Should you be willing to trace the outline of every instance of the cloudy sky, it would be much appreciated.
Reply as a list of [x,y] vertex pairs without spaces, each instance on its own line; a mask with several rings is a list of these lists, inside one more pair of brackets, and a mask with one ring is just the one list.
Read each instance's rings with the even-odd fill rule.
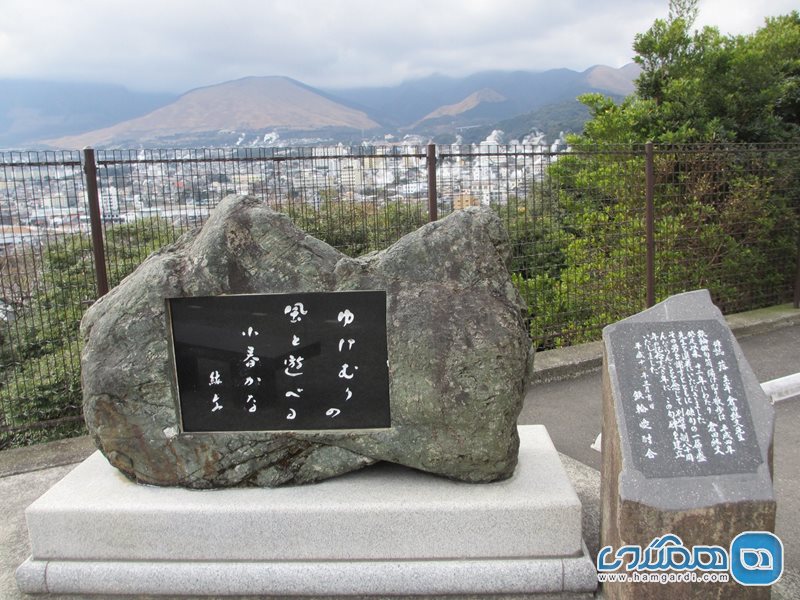
[[[0,78],[45,79],[118,83],[135,90],[177,92],[250,75],[286,75],[314,86],[330,88],[390,84],[435,73],[459,76],[486,69],[542,70],[561,67],[582,71],[598,63],[619,67],[631,61],[633,34],[645,31],[655,19],[667,17],[668,0],[93,0],[0,0]],[[751,33],[763,24],[764,17],[785,14],[797,7],[797,0],[700,0],[699,26],[710,24],[729,34]]]

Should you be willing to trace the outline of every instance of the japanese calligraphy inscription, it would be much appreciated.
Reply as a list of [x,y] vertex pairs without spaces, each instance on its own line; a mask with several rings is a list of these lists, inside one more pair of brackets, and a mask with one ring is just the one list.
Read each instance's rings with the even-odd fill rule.
[[647,478],[754,473],[762,461],[748,402],[728,328],[716,320],[658,322],[656,323],[634,322],[618,324],[610,341],[615,353],[623,414],[634,465]]
[[181,416],[184,432],[311,430],[389,428],[390,422],[386,317],[386,293],[381,291],[241,295],[168,299]]

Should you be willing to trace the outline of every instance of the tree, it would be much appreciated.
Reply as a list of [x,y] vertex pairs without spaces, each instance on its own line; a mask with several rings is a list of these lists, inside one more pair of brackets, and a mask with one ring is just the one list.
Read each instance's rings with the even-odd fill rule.
[[636,35],[633,46],[636,55],[634,59],[642,68],[634,94],[620,104],[596,94],[585,95],[579,99],[589,108],[592,118],[586,123],[583,135],[572,140],[593,143],[634,142],[704,142],[708,141],[779,142],[800,140],[800,14],[795,11],[788,15],[766,19],[765,25],[752,35],[724,36],[715,27],[706,27],[699,31],[691,31],[697,12],[697,0],[671,0],[668,20],[657,19],[647,32]]
[[697,0],[671,0],[668,21],[657,19],[645,34],[636,34],[633,47],[637,54],[633,60],[643,68],[637,82],[637,91],[640,97],[654,100],[656,104],[661,104],[671,81],[686,74],[687,68],[696,58],[701,46],[695,45],[689,30],[697,16]]
[[559,192],[564,263],[558,271],[517,279],[520,290],[537,289],[531,319],[533,336],[546,344],[565,345],[596,338],[604,325],[644,308],[644,141],[660,142],[654,157],[656,224],[656,293],[658,300],[686,289],[706,287],[722,310],[743,310],[765,305],[763,290],[790,290],[796,250],[797,215],[793,193],[799,179],[796,153],[765,152],[759,147],[731,146],[730,142],[800,142],[800,14],[771,18],[754,35],[724,36],[714,27],[691,31],[697,14],[697,0],[671,0],[669,18],[656,20],[647,31],[634,37],[635,60],[642,68],[635,93],[620,103],[596,93],[580,97],[592,114],[581,135],[568,138],[573,150],[550,168],[549,175]]

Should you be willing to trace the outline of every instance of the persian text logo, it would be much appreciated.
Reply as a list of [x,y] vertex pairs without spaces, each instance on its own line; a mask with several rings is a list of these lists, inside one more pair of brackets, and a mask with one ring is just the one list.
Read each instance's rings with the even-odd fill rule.
[[737,535],[732,542],[730,549],[731,576],[739,583],[746,586],[765,586],[772,585],[780,579],[783,571],[783,545],[781,540],[771,532],[759,531],[748,531]]
[[[602,547],[598,554],[596,563],[599,580],[605,582],[643,582],[648,581],[666,583],[683,581],[718,582],[728,581],[728,570],[735,581],[744,586],[764,586],[771,585],[780,579],[783,569],[783,546],[781,540],[771,532],[749,531],[738,534],[731,543],[729,550],[717,545],[697,545],[687,549],[678,535],[670,534],[654,538],[645,548],[637,545],[625,545],[614,551],[611,546]],[[621,569],[628,572],[613,573]]]
[[644,549],[636,545],[625,545],[612,554],[612,546],[604,546],[597,555],[597,572],[615,571],[624,566],[627,571],[643,571],[647,572],[666,571],[694,571],[692,570],[726,572],[729,564],[727,550],[719,546],[694,546],[691,550],[685,547],[680,537],[671,533],[654,539]]

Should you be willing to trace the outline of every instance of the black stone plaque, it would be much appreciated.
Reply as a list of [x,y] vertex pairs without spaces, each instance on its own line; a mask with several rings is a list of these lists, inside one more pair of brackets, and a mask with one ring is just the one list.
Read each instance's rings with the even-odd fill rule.
[[390,417],[386,321],[386,294],[382,291],[245,295],[168,299],[180,409],[183,431],[190,432],[361,429],[390,427]]
[[707,476],[755,472],[762,460],[747,396],[732,343],[732,335],[727,326],[715,320],[619,323],[612,332],[610,341],[616,364],[621,404],[634,466],[648,478],[691,476]]

